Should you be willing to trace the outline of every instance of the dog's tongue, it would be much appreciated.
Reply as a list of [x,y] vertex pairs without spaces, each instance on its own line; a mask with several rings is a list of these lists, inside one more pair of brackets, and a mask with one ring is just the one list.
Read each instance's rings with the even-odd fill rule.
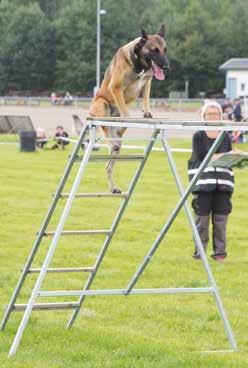
[[165,78],[163,70],[157,65],[154,62],[153,65],[153,73],[155,78],[159,80],[164,80]]

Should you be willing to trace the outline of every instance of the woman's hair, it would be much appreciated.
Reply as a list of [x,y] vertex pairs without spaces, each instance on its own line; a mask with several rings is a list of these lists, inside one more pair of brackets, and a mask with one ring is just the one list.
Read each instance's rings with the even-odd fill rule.
[[201,110],[201,118],[203,122],[205,119],[204,117],[209,107],[213,107],[219,110],[220,114],[220,120],[223,120],[223,116],[222,109],[221,105],[215,101],[207,100]]

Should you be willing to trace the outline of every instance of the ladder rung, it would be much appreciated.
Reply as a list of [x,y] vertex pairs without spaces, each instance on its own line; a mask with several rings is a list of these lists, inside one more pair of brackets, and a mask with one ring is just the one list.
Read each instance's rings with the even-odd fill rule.
[[[45,271],[48,273],[55,273],[72,272],[92,272],[96,269],[93,267],[82,267],[80,268],[49,268]],[[28,270],[28,273],[39,273],[41,270],[41,268],[33,268]]]
[[[124,198],[128,197],[128,193],[78,193],[74,196],[77,198],[101,198],[99,197],[110,198],[117,197]],[[60,197],[65,198],[69,197],[70,194],[68,193],[61,193]]]
[[[58,303],[37,303],[33,305],[33,310],[55,310],[62,309],[60,310],[69,309],[76,309],[79,305],[79,303],[71,302],[62,302]],[[27,305],[28,304],[16,304],[13,306],[13,310],[18,311],[22,311],[26,309]]]
[[[135,155],[92,155],[89,159],[89,161],[93,162],[96,161],[117,160],[115,161],[128,161],[141,160],[146,156],[142,155],[138,155],[139,154]],[[75,159],[75,161],[82,161],[83,157],[78,155]]]
[[[112,232],[109,230],[77,230],[73,231],[63,231],[62,230],[61,235],[69,236],[74,235],[96,235],[109,234]],[[44,236],[53,236],[55,233],[55,231],[46,231],[44,234]]]

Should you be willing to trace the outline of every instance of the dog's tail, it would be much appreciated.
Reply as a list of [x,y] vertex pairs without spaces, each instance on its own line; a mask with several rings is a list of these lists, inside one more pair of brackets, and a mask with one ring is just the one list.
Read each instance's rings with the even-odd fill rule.
[[[82,121],[78,116],[78,115],[73,114],[75,115],[71,116],[73,117],[73,121],[74,123],[72,129],[75,134],[80,135],[82,130],[85,125]],[[83,143],[82,144],[82,149],[84,150],[87,146],[89,142],[89,139],[85,139]],[[95,146],[93,147],[93,151],[98,151],[99,149],[99,147]]]
[[79,117],[78,115],[74,114],[72,115],[73,121],[72,130],[74,134],[79,135],[80,135],[81,132],[85,124],[82,121]]

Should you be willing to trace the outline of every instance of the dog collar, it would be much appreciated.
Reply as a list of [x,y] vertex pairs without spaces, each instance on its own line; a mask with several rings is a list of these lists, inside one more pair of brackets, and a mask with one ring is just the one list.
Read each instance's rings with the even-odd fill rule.
[[130,52],[130,58],[132,62],[134,72],[136,73],[138,77],[142,77],[146,71],[144,67],[141,63],[137,54],[132,50]]
[[145,71],[143,68],[142,70],[139,74],[138,72],[138,77],[142,77],[144,75]]

